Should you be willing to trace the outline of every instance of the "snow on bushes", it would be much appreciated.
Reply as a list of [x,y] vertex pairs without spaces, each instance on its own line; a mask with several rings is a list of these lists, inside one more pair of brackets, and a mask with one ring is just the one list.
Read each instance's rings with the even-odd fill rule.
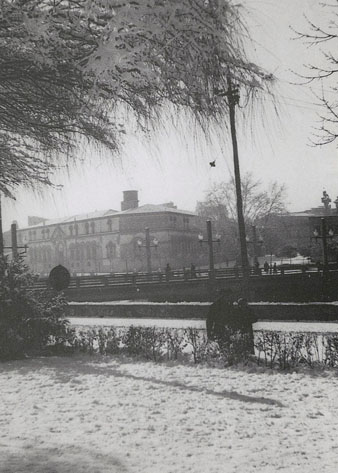
[[333,367],[338,367],[338,335],[333,334],[297,333],[262,331],[255,332],[255,357],[243,349],[243,340],[239,337],[234,337],[221,343],[207,339],[205,331],[191,327],[184,329],[132,326],[123,328],[103,327],[98,328],[82,329],[74,332],[74,340],[71,351],[91,354],[114,355],[121,354],[157,362],[164,361],[192,361],[196,363],[216,363],[225,366],[230,366],[239,363],[256,360],[257,364],[272,368],[289,369],[303,365],[311,367],[318,365]]

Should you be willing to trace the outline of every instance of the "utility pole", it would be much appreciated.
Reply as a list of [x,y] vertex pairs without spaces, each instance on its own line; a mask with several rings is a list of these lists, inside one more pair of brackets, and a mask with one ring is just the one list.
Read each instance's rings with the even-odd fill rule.
[[238,224],[240,244],[241,254],[241,262],[243,274],[243,288],[245,293],[247,294],[249,287],[249,264],[247,250],[245,226],[243,211],[243,207],[240,172],[236,130],[235,113],[235,108],[239,101],[239,90],[237,86],[233,87],[229,74],[227,80],[228,88],[227,93],[229,110],[230,124],[233,151],[234,171],[236,191],[237,209]]

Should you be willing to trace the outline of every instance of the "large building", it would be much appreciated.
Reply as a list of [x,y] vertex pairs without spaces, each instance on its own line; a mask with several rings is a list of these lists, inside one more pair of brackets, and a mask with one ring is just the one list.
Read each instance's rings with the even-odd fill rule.
[[[168,262],[172,268],[182,268],[196,262],[196,255],[201,254],[199,265],[205,252],[201,252],[198,242],[198,216],[191,212],[178,209],[172,202],[159,205],[148,204],[139,206],[138,192],[133,190],[124,191],[120,211],[110,209],[72,217],[49,220],[37,217],[29,217],[28,227],[17,230],[18,246],[28,245],[27,262],[34,272],[47,275],[55,265],[62,264],[72,273],[82,274],[93,273],[140,271],[148,271],[150,262],[152,270],[164,269]],[[149,228],[150,246],[147,259],[146,236],[146,228]]]
[[[324,205],[300,212],[294,212],[273,216],[269,219],[269,231],[276,234],[279,241],[279,247],[291,247],[303,254],[307,253],[315,259],[322,259],[321,226],[321,219],[325,219],[328,235],[333,243],[338,236],[338,197],[335,201],[335,208],[331,208],[330,204],[331,200],[325,190],[321,200]],[[332,234],[332,238],[329,234],[329,230]],[[316,234],[319,238],[315,239]]]

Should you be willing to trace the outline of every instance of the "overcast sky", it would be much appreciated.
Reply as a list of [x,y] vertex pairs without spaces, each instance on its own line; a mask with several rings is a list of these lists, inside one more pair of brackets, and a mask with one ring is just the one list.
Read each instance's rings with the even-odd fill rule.
[[[322,192],[325,187],[333,201],[338,194],[338,158],[335,146],[319,147],[310,147],[310,139],[318,120],[317,114],[320,110],[316,104],[313,92],[321,93],[319,83],[312,90],[307,86],[294,85],[298,80],[293,71],[304,72],[303,65],[312,62],[320,62],[318,51],[295,40],[290,26],[303,31],[306,27],[305,15],[316,21],[325,18],[325,12],[316,0],[244,0],[252,41],[254,60],[277,77],[276,95],[280,103],[278,117],[271,113],[272,103],[268,97],[257,105],[254,117],[238,117],[239,136],[238,140],[242,174],[251,172],[267,186],[272,180],[286,185],[289,210],[302,210],[319,205]],[[99,156],[94,150],[86,149],[78,152],[84,164],[54,176],[54,182],[64,185],[62,190],[52,191],[48,189],[41,195],[36,195],[31,191],[18,191],[16,204],[5,198],[3,208],[4,230],[8,229],[12,220],[17,220],[20,227],[27,226],[27,215],[37,215],[49,218],[65,216],[110,208],[119,210],[123,190],[134,189],[139,191],[140,204],[174,201],[180,209],[194,210],[198,200],[202,200],[205,192],[213,183],[228,179],[232,168],[232,156],[228,131],[213,133],[209,143],[192,133],[190,127],[178,122],[176,128],[170,124],[147,145],[133,132],[126,136],[126,142],[123,153],[117,158],[109,155]],[[209,161],[216,159],[216,168],[210,168]]]

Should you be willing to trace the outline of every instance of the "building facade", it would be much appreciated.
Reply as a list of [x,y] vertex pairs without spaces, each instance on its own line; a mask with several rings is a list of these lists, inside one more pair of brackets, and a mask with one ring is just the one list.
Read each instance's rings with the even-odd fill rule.
[[26,261],[33,271],[46,276],[53,267],[59,264],[63,265],[73,274],[83,274],[140,271],[148,271],[149,261],[146,245],[146,228],[149,228],[150,243],[149,244],[151,270],[163,270],[168,262],[172,269],[190,266],[199,252],[197,216],[191,212],[178,209],[172,202],[159,205],[148,204],[139,206],[137,191],[124,191],[120,211],[113,210],[99,211],[87,214],[52,220],[48,220],[37,217],[30,217],[28,227],[17,230],[18,246],[28,245]]

